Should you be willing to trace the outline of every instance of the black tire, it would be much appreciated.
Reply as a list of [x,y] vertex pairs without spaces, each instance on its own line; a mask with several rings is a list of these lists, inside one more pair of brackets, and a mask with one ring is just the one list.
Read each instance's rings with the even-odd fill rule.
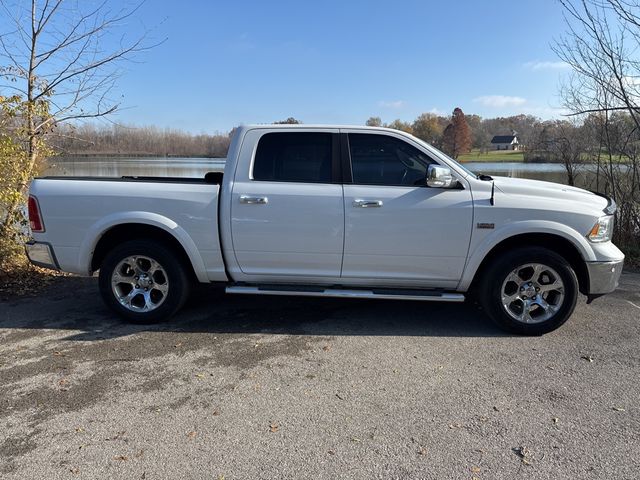
[[[144,240],[133,240],[118,245],[107,254],[101,265],[99,275],[99,287],[101,295],[106,305],[119,315],[132,323],[147,324],[163,321],[175,314],[183,305],[188,297],[190,287],[190,283],[185,266],[180,261],[174,251],[159,242]],[[139,285],[130,285],[130,294],[134,290],[141,290],[130,299],[128,308],[118,298],[126,299],[128,284],[137,281],[136,272],[130,267],[132,257],[137,259],[136,268],[145,278],[139,281]],[[127,280],[113,287],[112,280],[116,268],[120,268],[120,278]],[[160,266],[149,275],[143,270],[147,265],[151,266],[149,259],[155,261]],[[147,311],[143,310],[145,304],[150,307]],[[145,285],[149,288],[145,291]]]
[[[553,331],[565,323],[574,311],[579,290],[577,277],[570,264],[562,257],[553,251],[540,247],[522,247],[502,254],[489,265],[480,280],[481,284],[478,289],[478,300],[489,317],[501,328],[509,332],[524,335],[537,336]],[[563,287],[545,292],[556,284],[554,278],[556,273]],[[507,306],[503,305],[503,291],[506,298],[518,297]],[[510,276],[514,270],[527,266],[517,272],[516,281]],[[533,278],[538,275],[536,280],[526,280],[530,272]],[[526,302],[533,304],[531,308],[526,308]],[[524,277],[525,285],[518,283]],[[512,317],[522,315],[522,319]],[[537,271],[535,265],[541,266]],[[527,320],[535,323],[526,323]]]

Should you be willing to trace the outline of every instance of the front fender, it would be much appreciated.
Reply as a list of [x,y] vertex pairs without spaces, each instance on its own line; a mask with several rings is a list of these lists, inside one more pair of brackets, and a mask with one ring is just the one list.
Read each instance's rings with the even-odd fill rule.
[[484,238],[470,251],[462,278],[458,286],[457,290],[462,291],[466,291],[469,287],[479,267],[486,256],[493,248],[503,241],[515,236],[523,234],[542,233],[555,235],[563,238],[569,241],[578,250],[585,261],[597,261],[593,250],[587,239],[575,230],[563,224],[551,221],[535,220],[522,221],[512,222],[492,232]]
[[90,226],[79,248],[79,264],[87,273],[91,275],[91,261],[97,243],[108,230],[116,226],[126,224],[143,224],[157,227],[171,234],[183,247],[193,267],[195,274],[200,282],[208,282],[205,265],[203,260],[194,242],[187,232],[174,221],[164,216],[155,213],[142,211],[130,211],[111,214],[101,218]]

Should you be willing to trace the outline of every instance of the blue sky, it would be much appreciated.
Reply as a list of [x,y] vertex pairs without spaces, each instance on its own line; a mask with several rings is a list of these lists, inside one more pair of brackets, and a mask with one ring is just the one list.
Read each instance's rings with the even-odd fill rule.
[[[293,116],[307,123],[334,123],[361,124],[370,116],[379,116],[385,121],[413,119],[422,112],[450,113],[454,107],[489,117],[528,112],[546,119],[557,115],[560,102],[557,93],[561,77],[569,73],[552,53],[550,43],[563,32],[561,8],[556,0],[352,1],[202,1],[148,0],[125,28],[134,32],[146,25],[154,39],[167,38],[161,45],[125,64],[118,88],[123,94],[123,109],[113,119],[117,122],[180,128],[194,132],[227,131],[237,124],[268,122]],[[129,0],[110,0],[112,4]]]

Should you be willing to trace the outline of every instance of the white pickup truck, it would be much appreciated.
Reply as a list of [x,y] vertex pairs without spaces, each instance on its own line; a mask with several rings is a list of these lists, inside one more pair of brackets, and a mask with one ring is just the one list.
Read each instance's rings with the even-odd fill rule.
[[32,238],[26,249],[33,264],[83,275],[99,271],[99,288],[106,305],[133,322],[156,322],[175,314],[186,300],[192,282],[225,284],[227,293],[394,299],[459,302],[472,295],[496,323],[510,332],[539,336],[560,326],[572,315],[580,291],[590,300],[616,289],[625,257],[611,241],[615,204],[610,199],[584,190],[553,183],[477,175],[423,141],[400,131],[381,128],[328,126],[259,125],[238,127],[232,142],[223,174],[213,172],[200,179],[140,177],[105,178],[49,177],[35,179],[30,187],[29,210]]

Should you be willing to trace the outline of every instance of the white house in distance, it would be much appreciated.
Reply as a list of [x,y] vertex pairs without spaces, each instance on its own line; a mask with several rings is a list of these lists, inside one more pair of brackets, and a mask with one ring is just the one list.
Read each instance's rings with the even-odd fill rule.
[[521,149],[521,145],[518,140],[515,132],[511,135],[498,135],[493,137],[491,141],[491,145],[496,150],[516,150],[516,151]]

